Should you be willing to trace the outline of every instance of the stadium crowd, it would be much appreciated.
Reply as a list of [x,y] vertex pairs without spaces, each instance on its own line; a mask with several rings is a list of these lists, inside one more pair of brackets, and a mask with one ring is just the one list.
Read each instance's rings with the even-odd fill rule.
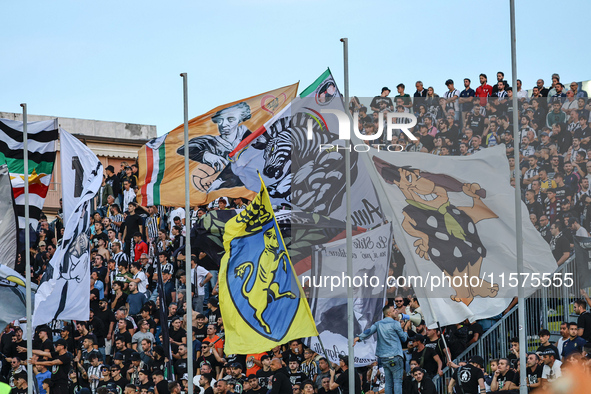
[[[224,325],[217,299],[218,264],[197,245],[192,249],[190,282],[185,271],[184,237],[209,210],[243,209],[249,202],[243,198],[232,199],[220,198],[208,206],[194,207],[187,218],[183,207],[141,206],[136,203],[138,165],[122,162],[119,171],[108,165],[96,200],[91,229],[91,312],[89,322],[56,321],[37,328],[34,334],[34,356],[29,361],[34,367],[36,391],[41,394],[184,394],[191,383],[200,394],[243,394],[290,393],[348,394],[348,356],[342,355],[337,366],[305,346],[303,340],[296,340],[259,354],[236,355],[224,353]],[[578,83],[571,83],[567,90],[556,73],[549,88],[539,79],[531,94],[522,88],[520,80],[513,90],[499,71],[495,85],[489,85],[485,74],[479,75],[479,85],[474,91],[469,78],[463,80],[464,90],[457,90],[452,79],[445,82],[447,89],[441,97],[418,81],[412,98],[401,83],[393,100],[387,87],[372,100],[369,110],[354,98],[349,109],[359,112],[359,131],[370,136],[377,131],[383,111],[414,112],[418,122],[412,130],[418,140],[410,141],[402,134],[373,142],[398,144],[404,151],[466,156],[504,142],[511,174],[522,172],[523,197],[532,222],[549,245],[558,264],[563,264],[572,253],[574,234],[588,237],[591,224],[591,160],[591,131],[589,127],[591,104]],[[439,330],[400,321],[409,338],[404,343],[403,393],[434,393],[444,385],[450,393],[477,393],[480,387],[492,392],[519,387],[519,342],[513,338],[511,351],[506,358],[485,360],[486,355],[472,357],[468,363],[453,364],[453,360],[488,329],[500,315],[482,322],[465,322]],[[560,341],[551,344],[548,327],[539,327],[540,345],[536,352],[528,353],[526,371],[529,389],[554,381],[561,373],[561,366],[579,362],[588,366],[591,353],[591,314],[586,310],[591,300],[585,293],[574,305],[579,321],[562,323]],[[21,327],[17,321],[6,326],[0,336],[0,381],[8,382],[16,394],[27,392],[26,345]],[[31,274],[34,281],[40,284],[63,233],[62,215],[51,222],[42,216],[31,253]],[[383,393],[386,388],[384,366],[376,364],[357,369],[355,393]],[[389,294],[388,304],[395,308],[394,320],[400,320],[399,314],[422,314],[418,299],[408,290],[399,289]],[[514,155],[512,111],[518,111],[521,143],[518,157]],[[187,346],[193,346],[195,379],[189,383],[187,371]],[[400,276],[404,259],[395,248],[390,271]],[[454,378],[445,382],[434,380],[448,366],[455,369]],[[167,327],[171,351],[170,356],[163,345],[162,328]],[[190,323],[185,318],[186,303],[191,301],[194,312]],[[163,295],[157,291],[159,267],[162,274]],[[187,323],[193,326],[193,337],[189,342],[186,333]],[[24,274],[24,259],[21,255],[16,270]],[[520,99],[517,110],[512,105],[513,94]],[[160,298],[164,298],[165,311],[159,310]]]

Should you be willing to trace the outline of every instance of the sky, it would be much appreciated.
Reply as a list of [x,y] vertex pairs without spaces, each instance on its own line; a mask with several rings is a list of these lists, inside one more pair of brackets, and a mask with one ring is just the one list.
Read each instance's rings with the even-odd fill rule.
[[[183,122],[182,72],[188,72],[189,118],[197,116],[217,106],[298,82],[300,92],[329,67],[343,91],[343,48],[340,37],[349,38],[350,95],[371,97],[379,94],[383,85],[392,88],[403,82],[411,96],[417,79],[441,94],[445,91],[445,79],[452,78],[460,88],[464,77],[471,78],[475,89],[479,73],[484,72],[493,82],[497,71],[504,71],[510,81],[511,75],[509,0],[426,0],[420,1],[378,0],[305,0],[137,1],[133,0],[92,2],[54,0],[56,1],[5,1],[0,32],[2,51],[0,66],[0,112],[21,112],[20,103],[26,102],[30,114],[156,125],[160,136]],[[563,83],[591,79],[590,56],[587,43],[578,31],[586,29],[585,16],[591,14],[591,1],[516,0],[517,70],[525,88],[531,88],[540,77],[549,85],[551,73],[558,72]]]

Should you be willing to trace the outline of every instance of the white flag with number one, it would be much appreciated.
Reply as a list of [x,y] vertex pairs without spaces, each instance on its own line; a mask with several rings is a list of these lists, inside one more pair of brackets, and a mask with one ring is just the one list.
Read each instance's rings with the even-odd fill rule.
[[33,326],[44,324],[56,319],[67,320],[88,320],[90,309],[90,248],[89,248],[91,201],[99,189],[102,181],[103,166],[94,153],[76,138],[64,130],[60,129],[63,212],[65,226],[62,241],[51,260],[43,277],[35,298],[35,312],[33,316]]

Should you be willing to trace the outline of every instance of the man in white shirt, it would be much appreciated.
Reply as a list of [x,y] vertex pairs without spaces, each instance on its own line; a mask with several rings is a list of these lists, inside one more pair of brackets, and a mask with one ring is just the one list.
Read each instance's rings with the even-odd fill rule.
[[527,91],[522,89],[522,81],[519,79],[517,79],[517,96],[519,101],[526,101],[528,97],[528,93]]
[[142,271],[141,266],[139,262],[135,262],[131,264],[130,272],[134,275],[132,281],[137,284],[137,288],[139,293],[146,294],[148,283],[146,274]]
[[448,79],[445,83],[449,90],[444,94],[446,101],[446,108],[455,110],[454,120],[459,120],[459,100],[460,92],[456,89],[455,89],[453,80]]
[[554,350],[548,349],[542,353],[543,361],[544,365],[542,375],[542,387],[546,387],[548,383],[552,383],[557,379],[561,377],[561,361],[557,360],[557,356]]
[[203,307],[205,292],[205,284],[209,282],[212,278],[212,274],[203,267],[198,265],[197,262],[198,261],[196,256],[191,256],[191,264],[192,268],[191,273],[191,283],[196,292],[193,297],[193,305],[194,311],[199,313],[203,313]]
[[185,211],[184,207],[178,207],[171,212],[169,216],[169,223],[172,228],[173,224],[174,226],[173,221],[175,217],[179,217],[181,219],[181,223],[185,226]]
[[570,218],[569,219],[569,225],[572,231],[574,232],[576,236],[583,237],[589,237],[589,232],[583,227],[581,225],[577,219],[578,218],[572,217]]

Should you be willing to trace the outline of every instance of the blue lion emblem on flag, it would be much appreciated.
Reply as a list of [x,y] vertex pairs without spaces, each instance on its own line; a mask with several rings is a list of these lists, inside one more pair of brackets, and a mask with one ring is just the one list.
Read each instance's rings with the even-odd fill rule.
[[228,261],[227,280],[231,298],[237,310],[247,324],[260,334],[272,340],[279,341],[288,333],[300,304],[298,291],[291,291],[298,288],[286,251],[273,221],[269,221],[256,233],[233,239],[231,243],[231,254]]

